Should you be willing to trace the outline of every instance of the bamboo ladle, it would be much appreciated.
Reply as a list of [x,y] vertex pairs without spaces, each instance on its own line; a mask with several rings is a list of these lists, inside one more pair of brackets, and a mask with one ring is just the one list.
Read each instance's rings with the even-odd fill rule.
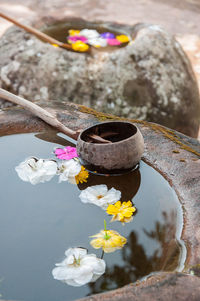
[[[33,34],[42,40],[51,44],[51,45],[55,45],[60,47],[63,48],[73,51],[72,47],[70,44],[64,43],[61,42],[40,31],[30,26],[26,25],[23,24],[18,21],[14,18],[12,18],[1,12],[0,13],[0,17],[1,17],[21,28],[28,32]],[[89,48],[87,51],[83,51],[85,52],[89,52],[90,50]],[[80,51],[76,51],[74,52],[78,52]]]
[[[133,123],[125,121],[113,121],[100,123],[92,126],[82,131],[73,131],[65,126],[55,118],[52,114],[35,104],[25,99],[15,95],[1,88],[0,89],[0,98],[5,99],[21,106],[28,110],[49,124],[73,139],[77,140],[77,152],[82,162],[89,170],[91,165],[98,171],[105,173],[110,173],[131,170],[139,161],[144,151],[144,141],[140,131]],[[103,139],[105,138],[110,140]]]
[[[70,129],[64,125],[49,112],[34,103],[23,98],[15,95],[1,88],[0,89],[0,98],[4,99],[21,106],[29,111],[36,116],[40,118],[44,121],[50,125],[54,127],[71,138],[75,140],[77,140],[80,133],[80,131],[74,131]],[[99,143],[112,143],[112,142],[94,134],[89,134],[88,136],[91,140],[91,141]]]

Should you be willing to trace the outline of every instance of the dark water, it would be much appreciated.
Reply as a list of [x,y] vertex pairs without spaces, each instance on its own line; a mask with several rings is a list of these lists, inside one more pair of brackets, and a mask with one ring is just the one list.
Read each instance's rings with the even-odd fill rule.
[[[65,301],[83,297],[87,295],[120,287],[143,277],[154,271],[163,270],[182,270],[185,257],[185,247],[179,239],[183,223],[182,211],[175,193],[164,178],[152,168],[142,161],[139,169],[131,174],[119,177],[104,177],[96,175],[91,175],[87,184],[78,186],[64,182],[58,184],[58,178],[54,177],[50,182],[38,184],[34,186],[21,180],[15,171],[15,166],[31,155],[42,158],[54,158],[52,151],[55,146],[59,146],[58,142],[70,145],[64,140],[59,138],[57,143],[52,143],[36,138],[33,133],[0,137],[0,148],[1,152],[0,161],[1,171],[0,194],[0,293],[3,299],[31,301]],[[104,259],[107,265],[106,272],[97,282],[79,287],[72,287],[53,279],[51,272],[57,262],[61,262],[64,258],[64,251],[70,247],[82,246],[88,248],[89,252],[101,256],[101,251],[93,249],[89,244],[90,236],[99,232],[103,227],[103,220],[106,219],[108,229],[115,230],[127,238],[128,242],[123,249],[105,255]],[[118,222],[109,223],[110,217],[101,208],[91,204],[83,204],[78,197],[82,188],[103,183],[121,190],[124,200],[132,198],[137,210],[132,222],[123,226]]]

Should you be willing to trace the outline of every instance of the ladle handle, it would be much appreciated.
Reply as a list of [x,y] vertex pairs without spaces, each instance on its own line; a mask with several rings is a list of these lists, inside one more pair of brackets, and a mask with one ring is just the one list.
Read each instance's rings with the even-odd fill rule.
[[60,131],[73,139],[77,140],[79,133],[70,129],[65,126],[60,122],[50,113],[39,106],[21,97],[15,95],[1,88],[0,89],[0,98],[2,98],[9,101],[19,105],[30,111],[32,113],[50,125],[56,128]]
[[61,47],[72,50],[72,49],[71,45],[65,44],[67,43],[63,43],[53,38],[38,30],[30,26],[22,24],[15,19],[10,17],[6,15],[1,12],[0,13],[0,17],[1,17],[11,22],[21,28],[28,32],[29,32],[35,35],[44,41],[49,42],[47,43],[58,45],[60,47]]

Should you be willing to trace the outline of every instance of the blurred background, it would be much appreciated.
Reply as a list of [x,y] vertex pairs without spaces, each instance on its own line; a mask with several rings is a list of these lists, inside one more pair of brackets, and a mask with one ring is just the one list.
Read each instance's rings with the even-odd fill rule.
[[[170,33],[173,34],[180,43],[187,54],[192,64],[199,86],[200,86],[200,24],[199,20],[200,14],[200,0],[113,0],[109,1],[97,0],[42,0],[44,1],[36,0],[0,0],[0,10],[5,13],[21,21],[24,19],[30,19],[36,16],[43,16],[48,14],[50,16],[74,16],[81,17],[87,20],[101,20],[118,22],[132,25],[139,22],[151,23],[160,25]],[[0,36],[4,33],[7,28],[13,25],[0,17]],[[198,138],[200,140],[200,130]]]

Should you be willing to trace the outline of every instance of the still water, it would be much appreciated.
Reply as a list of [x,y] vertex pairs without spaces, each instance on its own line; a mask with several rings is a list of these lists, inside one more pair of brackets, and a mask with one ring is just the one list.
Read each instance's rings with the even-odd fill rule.
[[[33,185],[22,181],[18,176],[14,167],[31,155],[40,158],[54,158],[53,149],[62,145],[72,145],[65,140],[54,135],[47,136],[39,134],[40,139],[34,134],[22,134],[2,137],[0,139],[0,162],[1,170],[0,193],[0,292],[2,299],[32,301],[61,301],[74,300],[91,294],[105,291],[119,287],[142,278],[152,272],[162,270],[181,270],[184,264],[185,248],[180,238],[183,220],[182,211],[176,195],[165,179],[151,167],[142,161],[138,170],[123,176],[117,176],[107,177],[89,174],[88,182],[77,186],[66,182],[57,183],[59,178],[55,177],[49,182]],[[67,248],[80,246],[87,248],[89,252],[101,257],[101,251],[91,248],[89,236],[96,234],[102,229],[104,218],[107,222],[107,228],[118,231],[122,235],[127,238],[127,244],[120,250],[104,255],[106,263],[106,272],[94,283],[85,285],[81,287],[73,287],[54,279],[51,273],[56,264],[64,259],[64,253]],[[123,200],[132,200],[137,210],[132,221],[124,226],[119,222],[110,223],[111,217],[107,215],[105,211],[95,205],[82,203],[79,197],[80,191],[88,186],[97,184],[107,184],[108,188],[113,187],[121,191]],[[44,141],[50,140],[55,142]]]

